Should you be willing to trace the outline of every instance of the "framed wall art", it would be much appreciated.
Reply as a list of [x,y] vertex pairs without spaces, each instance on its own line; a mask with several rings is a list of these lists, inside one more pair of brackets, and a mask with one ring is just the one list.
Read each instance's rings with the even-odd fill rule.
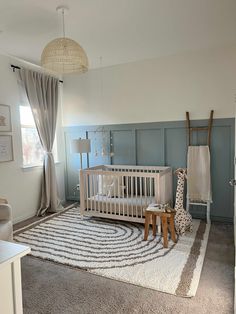
[[12,127],[11,124],[11,117],[10,106],[6,105],[4,105],[0,104],[0,132],[11,132]]
[[0,135],[0,162],[14,161],[13,160],[13,151],[12,136],[10,135]]

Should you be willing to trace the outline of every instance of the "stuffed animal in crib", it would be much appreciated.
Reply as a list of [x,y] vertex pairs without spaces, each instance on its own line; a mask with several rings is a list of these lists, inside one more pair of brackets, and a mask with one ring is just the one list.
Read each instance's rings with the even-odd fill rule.
[[175,173],[177,176],[177,182],[176,197],[175,208],[176,212],[175,217],[175,225],[176,233],[180,235],[184,235],[186,231],[188,231],[192,232],[193,228],[192,219],[192,217],[188,211],[187,211],[183,208],[184,188],[185,179],[187,178],[186,171],[186,169],[184,169],[180,168],[175,171]]

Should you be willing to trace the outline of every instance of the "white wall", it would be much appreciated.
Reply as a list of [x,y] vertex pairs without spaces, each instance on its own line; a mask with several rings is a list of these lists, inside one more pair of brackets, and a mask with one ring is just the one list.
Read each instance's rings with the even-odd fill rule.
[[234,107],[234,100],[236,88],[236,46],[207,51],[189,53],[115,66],[90,71],[83,75],[72,75],[64,78],[64,99],[63,122],[64,126],[78,125],[109,124],[164,121],[185,120],[185,111],[190,111],[192,119],[208,118],[210,109],[215,109],[215,118],[234,117],[235,112]]
[[[42,167],[23,169],[22,166],[22,157],[21,134],[20,126],[19,103],[19,93],[16,78],[16,74],[14,74],[10,67],[11,62],[15,64],[15,61],[5,56],[0,56],[0,103],[3,104],[10,105],[11,109],[12,126],[14,161],[10,162],[4,162],[0,163],[0,197],[4,197],[7,198],[13,209],[13,217],[14,223],[35,215],[39,205],[41,185]],[[58,180],[60,183],[60,187],[59,191],[61,200],[65,198],[64,185],[64,162],[57,164],[57,172]],[[59,153],[62,154],[63,146],[59,142]],[[58,139],[62,138],[60,135]]]

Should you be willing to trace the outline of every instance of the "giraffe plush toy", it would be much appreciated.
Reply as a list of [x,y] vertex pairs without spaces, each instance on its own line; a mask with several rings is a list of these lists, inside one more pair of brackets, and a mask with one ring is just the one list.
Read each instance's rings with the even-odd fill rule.
[[175,207],[176,212],[175,217],[175,226],[177,234],[181,235],[185,235],[185,231],[189,231],[192,232],[193,227],[192,222],[192,218],[189,212],[187,211],[183,208],[184,188],[185,179],[187,178],[186,173],[186,169],[185,169],[180,168],[176,170],[177,180],[176,198]]

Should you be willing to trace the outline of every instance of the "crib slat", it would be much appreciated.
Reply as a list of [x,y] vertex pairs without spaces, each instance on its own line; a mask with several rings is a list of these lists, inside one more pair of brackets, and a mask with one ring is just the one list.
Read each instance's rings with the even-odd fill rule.
[[[109,193],[110,194],[108,198],[109,198],[109,204],[108,208],[109,206],[108,210],[110,213],[111,215],[112,213],[112,201],[111,203],[112,199],[112,191],[113,193],[115,189],[115,183],[113,179],[113,186],[109,188],[109,191],[107,191],[107,195]],[[112,190],[113,188],[113,191]]]
[[142,202],[143,196],[142,198],[143,194],[142,187],[143,182],[142,178],[143,179],[141,176],[140,181],[140,207],[142,210]]
[[90,192],[91,206],[91,210],[94,211],[94,203],[93,188],[93,175],[90,175],[90,180],[89,178],[90,186]]
[[95,178],[96,178],[94,174],[93,177],[92,183],[93,189],[93,195],[94,203],[94,207],[95,213],[97,210],[97,203],[96,194],[97,196],[96,189]]
[[[150,191],[149,196],[152,197],[153,193],[152,192],[152,182],[153,178],[149,178],[149,189]],[[150,198],[150,199],[151,199],[152,198]]]
[[85,177],[82,171],[80,171],[80,211],[81,215],[83,215],[85,210],[85,200],[86,198],[84,188],[85,187],[84,184],[84,179]]
[[[119,203],[118,207],[119,205],[119,217],[120,215],[120,210],[121,208],[120,195],[121,197],[120,193],[120,189],[118,189],[118,193]],[[120,176],[118,176],[118,186],[120,187],[121,186],[120,183]],[[123,192],[123,187],[122,189]],[[121,185],[123,186],[123,184]]]
[[102,213],[104,213],[104,188],[103,190],[104,182],[103,184],[104,177],[102,173],[101,178],[101,194],[102,198],[101,196],[102,200],[102,204],[101,202],[102,206]]
[[86,172],[85,177],[86,191],[86,199],[87,211],[89,208],[89,204],[88,197],[89,199],[88,186],[88,176]]
[[160,203],[160,177],[159,173],[157,173],[155,179],[155,194],[156,202],[159,203]]
[[126,215],[129,216],[130,207],[129,200],[129,187],[130,181],[129,183],[129,178],[130,177],[126,176],[126,181],[127,183],[126,184],[128,185],[128,189],[126,193],[126,203],[127,201],[126,206]]
[[[133,178],[131,177],[128,178],[131,180],[131,197],[130,195],[131,199],[132,200],[134,200],[133,199],[134,195],[133,190]],[[132,208],[131,210],[132,218],[134,214],[134,211],[133,213],[134,209],[133,206],[134,208],[133,201],[132,202],[131,200],[131,205],[132,203],[131,208]]]
[[146,201],[145,205],[147,205],[147,179],[145,176],[144,181],[144,189],[145,203]]
[[114,185],[114,195],[112,207],[112,214],[116,215],[116,203],[117,193],[120,187],[119,186],[118,181],[118,177],[115,177],[114,175],[114,181],[113,179]]
[[[123,215],[124,217],[125,209],[125,200],[124,189],[122,192],[123,206]],[[122,182],[126,182],[124,180],[124,176],[122,176]]]
[[90,210],[93,210],[93,205],[92,202],[93,204],[92,193],[92,179],[90,174],[89,177],[89,192],[90,206]]
[[161,188],[160,179],[160,175],[159,172],[157,176],[158,176],[157,182],[158,180],[158,203],[161,203]]
[[135,186],[136,200],[136,218],[138,215],[138,204],[137,206],[138,202],[138,190],[137,177],[135,177]]
[[107,190],[105,192],[105,211],[107,215],[108,213],[108,203]]
[[[98,201],[98,211],[100,214],[101,210],[100,197],[101,189],[99,185],[101,181],[100,176],[98,175],[96,175],[96,194]],[[100,178],[100,182],[99,180]]]

